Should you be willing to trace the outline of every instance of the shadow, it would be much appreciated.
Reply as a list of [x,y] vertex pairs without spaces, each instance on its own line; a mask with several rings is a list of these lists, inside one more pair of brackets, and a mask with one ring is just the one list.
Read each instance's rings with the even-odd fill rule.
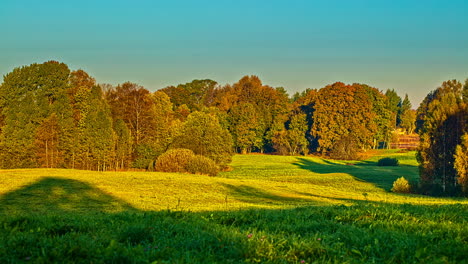
[[289,202],[305,202],[305,201],[309,202],[309,200],[307,199],[288,197],[276,195],[270,192],[265,191],[258,188],[253,187],[245,185],[237,186],[232,185],[228,184],[222,184],[227,189],[229,196],[231,196],[237,200],[243,202],[253,204],[259,204],[282,205],[286,204]]
[[400,177],[404,176],[409,180],[414,180],[418,178],[417,166],[406,165],[394,166],[377,166],[377,162],[369,161],[358,161],[354,163],[341,163],[321,158],[319,163],[311,159],[299,157],[297,162],[293,164],[302,169],[308,170],[315,173],[320,174],[344,173],[350,175],[359,181],[372,183],[377,187],[381,188],[387,191],[391,190],[394,181]]
[[110,195],[105,193],[101,190],[92,186],[87,183],[75,180],[61,178],[45,177],[32,184],[10,192],[4,195],[0,199],[0,214],[19,214],[68,213],[73,212],[77,213],[114,212],[131,211],[135,209],[127,203]]

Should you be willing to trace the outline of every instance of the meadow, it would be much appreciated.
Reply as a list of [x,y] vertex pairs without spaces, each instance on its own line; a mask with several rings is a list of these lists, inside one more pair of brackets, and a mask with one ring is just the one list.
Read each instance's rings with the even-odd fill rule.
[[[402,176],[411,181],[418,181],[418,170],[414,152],[401,152],[392,150],[375,152],[367,159],[360,161],[337,161],[314,157],[259,155],[236,155],[231,165],[232,170],[213,177],[185,174],[146,172],[104,172],[52,169],[24,169],[0,171],[0,263],[49,263],[53,262],[102,263],[468,263],[468,200],[461,198],[438,198],[409,194],[398,194],[390,192],[394,180]],[[375,164],[380,157],[395,157],[401,162],[399,167],[380,167]]]

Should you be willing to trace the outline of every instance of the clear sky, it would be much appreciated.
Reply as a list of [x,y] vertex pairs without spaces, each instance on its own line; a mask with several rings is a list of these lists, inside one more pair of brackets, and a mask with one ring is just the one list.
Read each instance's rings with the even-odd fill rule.
[[212,79],[221,84],[233,83],[245,75],[258,75],[264,83],[274,87],[283,86],[291,93],[309,88],[320,88],[335,81],[365,83],[383,90],[394,89],[402,96],[409,94],[413,107],[417,107],[426,94],[448,79],[465,80],[468,76],[468,1],[464,0],[275,0],[201,0],[193,1],[171,0],[0,0],[0,74],[4,75],[16,67],[49,60],[57,60],[67,63],[71,69],[83,69],[96,78],[98,82],[117,84],[126,81],[136,82],[152,91],[196,79]]

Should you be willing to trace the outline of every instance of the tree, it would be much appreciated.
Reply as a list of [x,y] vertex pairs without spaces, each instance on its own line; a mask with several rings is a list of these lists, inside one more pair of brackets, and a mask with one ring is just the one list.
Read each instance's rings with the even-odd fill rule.
[[62,164],[62,160],[63,154],[60,153],[59,148],[59,136],[60,130],[56,113],[52,113],[49,117],[43,120],[36,130],[35,136],[35,140],[34,145],[36,150],[37,164],[41,167],[49,168],[53,168],[57,167]]
[[396,128],[397,124],[397,120],[399,120],[399,116],[398,116],[400,112],[401,97],[399,96],[398,95],[395,90],[391,89],[387,89],[385,96],[387,97],[388,101],[388,109],[391,111],[392,115],[392,122],[393,128]]
[[457,180],[459,184],[460,184],[465,195],[467,195],[468,193],[468,132],[467,134],[466,132],[462,138],[462,142],[456,148],[455,156],[455,161],[454,166],[457,172]]
[[311,129],[311,135],[317,139],[318,145],[317,151],[324,153],[333,149],[334,144],[347,137],[353,137],[352,141],[347,140],[342,142],[355,142],[359,149],[367,149],[372,146],[374,134],[376,133],[377,127],[374,121],[376,115],[373,111],[373,106],[368,94],[368,91],[359,84],[348,85],[338,82],[320,89],[315,103],[314,120]]
[[134,83],[126,82],[109,91],[106,95],[106,98],[111,108],[113,120],[122,119],[130,129],[135,146],[145,142],[145,137],[151,133],[151,121],[152,117],[151,112],[153,101],[149,92],[145,88]]
[[208,106],[211,94],[215,88],[218,83],[212,80],[206,79],[204,80],[193,80],[191,83],[181,84],[176,87],[174,86],[170,86],[160,90],[165,93],[169,96],[172,103],[176,108],[182,105],[186,105],[191,111],[200,111],[203,107]]
[[175,114],[173,110],[173,106],[168,95],[160,90],[150,95],[151,101],[151,108],[149,114],[151,118],[145,126],[149,129],[145,138],[137,147],[137,157],[133,165],[138,168],[147,168],[150,163],[156,159],[154,158],[167,151],[174,138],[172,127],[175,121]]
[[389,146],[389,142],[391,138],[392,129],[394,128],[394,121],[392,118],[392,112],[389,108],[388,98],[384,95],[377,89],[361,83],[362,88],[366,90],[370,101],[372,106],[372,111],[375,115],[373,121],[376,126],[376,130],[374,135],[372,144],[374,149],[380,146],[385,147]]
[[306,114],[302,113],[293,113],[287,123],[287,127],[282,130],[276,132],[273,141],[276,150],[282,154],[289,154],[291,155],[304,154],[304,155],[308,153],[308,142],[306,138],[306,133],[308,129],[306,117]]
[[183,148],[192,150],[196,154],[205,156],[213,160],[219,165],[224,166],[231,162],[233,142],[228,130],[222,128],[215,116],[201,112],[193,112],[182,125],[178,134],[175,138],[173,143],[169,148]]
[[416,110],[410,109],[406,111],[401,115],[401,122],[400,126],[404,129],[407,134],[411,134],[415,131],[416,127],[416,119],[417,113],[416,115]]
[[86,165],[86,169],[92,169],[100,171],[108,170],[113,165],[115,135],[113,129],[113,122],[109,107],[104,98],[101,88],[99,86],[95,86],[91,89],[89,98],[90,102],[89,104],[90,110],[85,119],[84,134],[84,143],[88,160]]
[[115,142],[115,147],[114,151],[115,155],[115,169],[123,169],[128,168],[131,162],[132,148],[132,139],[130,131],[125,123],[122,119],[119,119],[114,122]]
[[230,119],[230,131],[233,136],[234,142],[235,147],[243,154],[249,153],[255,148],[259,149],[263,143],[263,133],[265,124],[264,123],[256,109],[252,104],[248,103],[242,103],[232,108],[229,113]]
[[[232,122],[236,122],[230,124],[230,130],[235,140],[238,151],[248,152],[253,150],[262,152],[267,151],[273,151],[273,146],[272,139],[275,133],[279,123],[286,121],[290,108],[288,96],[283,87],[275,88],[262,84],[261,80],[256,76],[245,76],[232,85],[228,85],[222,88],[214,89],[212,95],[211,106],[215,106],[228,113]],[[250,128],[239,126],[240,117],[238,115],[241,111],[247,111],[253,119],[249,123],[256,122],[251,126],[255,126],[255,132]],[[246,135],[250,142],[239,145],[239,140],[244,141]],[[243,134],[236,135],[237,131]],[[255,136],[256,140],[252,140]]]
[[452,195],[456,193],[457,185],[456,171],[454,165],[456,148],[461,142],[461,137],[466,129],[466,105],[463,101],[462,92],[462,84],[455,80],[445,82],[438,89],[430,93],[421,104],[418,110],[421,126],[418,131],[421,139],[420,147],[417,157],[420,164],[420,176],[424,191],[430,194],[436,194],[438,187],[443,193]]
[[405,94],[405,96],[404,100],[400,102],[398,111],[397,126],[403,128],[404,128],[402,124],[403,122],[403,116],[408,113],[407,112],[411,110],[412,106],[407,94]]
[[33,64],[16,69],[4,76],[4,81],[1,87],[0,94],[0,108],[5,119],[1,137],[1,150],[0,158],[3,167],[7,168],[24,167],[34,167],[38,165],[37,162],[35,141],[36,131],[41,124],[47,124],[43,122],[54,113],[56,113],[59,130],[58,149],[62,152],[65,159],[69,156],[71,143],[70,129],[66,127],[72,114],[68,97],[66,92],[69,84],[69,77],[70,71],[67,65],[55,61],[51,61],[40,64]]

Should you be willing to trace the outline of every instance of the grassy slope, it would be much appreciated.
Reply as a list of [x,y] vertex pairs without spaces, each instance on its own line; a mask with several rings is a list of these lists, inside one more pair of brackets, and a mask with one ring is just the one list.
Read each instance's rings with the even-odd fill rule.
[[378,155],[366,161],[340,162],[308,157],[265,156],[261,155],[234,156],[233,171],[223,173],[217,177],[182,174],[127,172],[96,172],[52,169],[6,170],[0,172],[0,262],[33,261],[37,262],[88,261],[92,259],[96,262],[146,262],[155,260],[165,262],[259,262],[291,263],[334,262],[339,263],[386,262],[429,263],[446,262],[459,263],[468,260],[468,201],[464,199],[435,198],[388,193],[393,181],[400,176],[417,180],[417,168],[413,153],[388,152],[380,153],[385,156],[398,156],[401,167],[375,167]]

